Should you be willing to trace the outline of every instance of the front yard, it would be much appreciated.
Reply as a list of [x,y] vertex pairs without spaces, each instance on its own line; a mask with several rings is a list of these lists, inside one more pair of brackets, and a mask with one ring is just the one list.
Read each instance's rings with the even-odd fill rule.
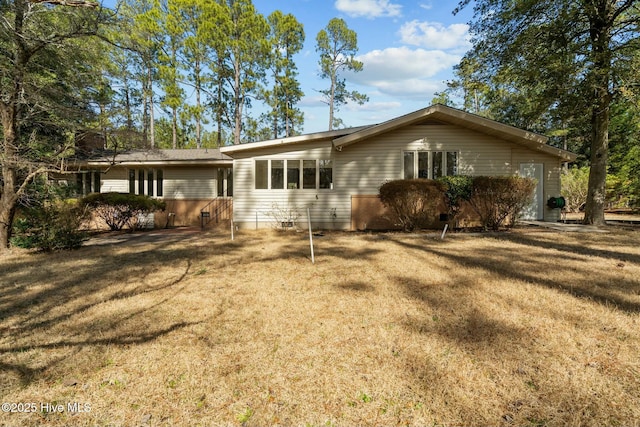
[[233,242],[221,232],[193,233],[177,239],[97,246],[49,255],[16,251],[0,260],[0,391],[4,404],[0,425],[210,426],[222,425],[627,425],[640,423],[640,231],[613,229],[608,233],[562,233],[525,229],[491,235],[449,234],[444,241],[433,235],[331,233],[315,239],[316,265],[310,263],[307,234],[241,231]]

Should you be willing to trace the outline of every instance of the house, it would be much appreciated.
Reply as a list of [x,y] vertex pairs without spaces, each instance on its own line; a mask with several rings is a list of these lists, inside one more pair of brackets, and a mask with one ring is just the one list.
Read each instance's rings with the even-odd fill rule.
[[94,192],[121,192],[147,195],[163,199],[167,206],[166,211],[156,213],[154,219],[155,227],[163,227],[169,224],[179,226],[201,224],[202,211],[208,214],[208,220],[231,218],[233,187],[232,158],[220,153],[220,149],[152,149],[150,150],[127,150],[120,152],[97,150],[76,163],[78,170],[75,177],[75,183],[80,193],[85,195]]
[[560,194],[560,172],[563,163],[575,160],[575,154],[548,145],[546,137],[442,105],[434,105],[380,124],[310,134],[212,149],[182,150],[142,150],[94,155],[81,163],[76,182],[84,192],[127,192],[163,198],[167,203],[167,212],[155,216],[155,225],[200,225],[203,217],[232,218],[239,228],[258,228],[304,224],[309,211],[314,228],[350,230],[388,228],[377,190],[386,181],[405,178],[435,178],[445,175],[518,175],[536,178],[538,183],[533,203],[523,214],[529,219],[556,221],[560,216],[559,210],[547,208],[545,201]]
[[445,175],[517,175],[535,178],[538,182],[533,203],[524,213],[526,219],[557,221],[560,216],[559,210],[547,208],[545,202],[548,198],[560,196],[560,174],[562,163],[576,160],[574,154],[548,145],[546,137],[442,105],[432,106],[379,124],[225,147],[219,150],[233,159],[234,193],[233,219],[236,226],[244,227],[284,226],[306,221],[308,211],[315,228],[355,230],[385,227],[384,210],[377,196],[379,187],[386,181],[407,178],[435,178]]

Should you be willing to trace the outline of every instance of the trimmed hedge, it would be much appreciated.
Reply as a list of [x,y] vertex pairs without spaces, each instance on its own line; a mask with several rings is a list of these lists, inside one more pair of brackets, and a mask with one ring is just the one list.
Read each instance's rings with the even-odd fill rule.
[[436,215],[437,206],[442,200],[444,189],[443,185],[439,181],[420,179],[413,179],[409,180],[396,180],[387,182],[380,187],[379,192],[381,202],[390,209],[393,214],[393,218],[402,229],[409,232],[428,223],[430,219]]
[[473,178],[471,196],[469,200],[470,205],[480,218],[482,226],[485,230],[498,230],[503,226],[512,227],[523,208],[531,202],[536,185],[536,180],[515,176],[479,176]]
[[82,205],[87,207],[93,211],[95,215],[103,220],[112,231],[122,230],[125,226],[132,230],[136,229],[138,224],[138,220],[140,216],[151,212],[165,210],[166,206],[165,202],[143,195],[124,193],[108,192],[110,193],[96,193],[88,195],[81,200]]
[[479,217],[483,230],[499,230],[502,226],[510,227],[514,225],[517,217],[525,206],[531,202],[536,183],[533,179],[514,176],[475,176],[448,176],[433,180],[419,179],[390,181],[382,185],[379,190],[380,201],[394,214],[392,219],[406,231],[410,231],[430,223],[436,217],[438,204],[443,201],[447,207],[450,219],[454,219],[460,212],[465,201]]

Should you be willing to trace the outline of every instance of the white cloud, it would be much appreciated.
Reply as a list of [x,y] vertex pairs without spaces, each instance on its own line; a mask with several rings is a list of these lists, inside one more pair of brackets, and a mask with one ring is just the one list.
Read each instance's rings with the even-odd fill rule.
[[402,25],[399,31],[402,42],[408,44],[428,48],[442,49],[463,48],[470,48],[469,33],[469,25],[460,23],[458,24],[452,24],[446,27],[439,23],[422,22],[414,20]]
[[422,3],[421,2],[420,7],[426,10],[431,10],[433,7],[434,6],[430,3]]
[[450,54],[440,50],[413,49],[408,47],[400,47],[398,48],[387,48],[383,50],[373,50],[356,58],[364,64],[363,72],[353,73],[356,78],[364,80],[391,79],[402,80],[408,78],[420,78],[431,77],[435,75],[439,72],[450,68],[461,60],[461,56]]
[[363,72],[344,74],[350,82],[375,88],[381,93],[393,96],[430,96],[434,91],[442,90],[442,81],[435,76],[440,72],[451,69],[451,67],[459,63],[460,56],[437,50],[413,49],[405,47],[371,51],[356,58],[364,63]]
[[387,17],[396,17],[401,15],[401,5],[392,3],[388,0],[335,0],[335,8],[340,11],[352,17],[364,17],[368,18]]

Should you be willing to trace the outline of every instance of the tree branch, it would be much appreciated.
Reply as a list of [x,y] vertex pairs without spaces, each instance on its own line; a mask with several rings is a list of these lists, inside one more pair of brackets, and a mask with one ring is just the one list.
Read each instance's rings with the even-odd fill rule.
[[37,4],[43,3],[47,4],[64,6],[75,7],[79,7],[96,8],[100,5],[96,2],[85,0],[28,0],[32,3]]

